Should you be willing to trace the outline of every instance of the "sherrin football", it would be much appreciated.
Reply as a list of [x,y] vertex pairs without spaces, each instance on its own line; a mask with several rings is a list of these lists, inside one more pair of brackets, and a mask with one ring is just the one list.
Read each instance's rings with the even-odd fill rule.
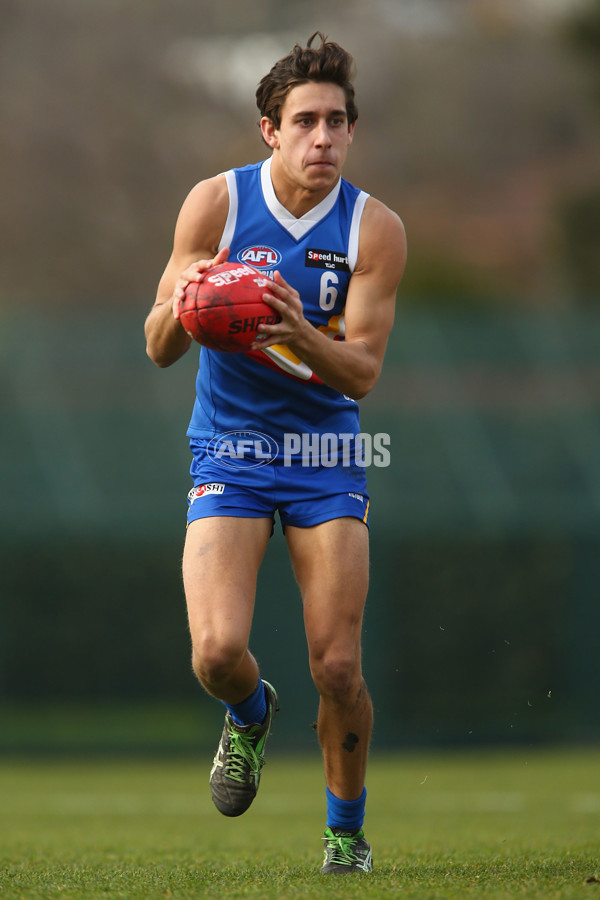
[[185,330],[202,345],[210,349],[233,353],[246,351],[257,338],[259,326],[266,324],[274,324],[280,321],[280,316],[261,299],[270,282],[264,275],[254,268],[246,264],[227,262],[207,270],[202,281],[189,283],[180,302],[180,321]]

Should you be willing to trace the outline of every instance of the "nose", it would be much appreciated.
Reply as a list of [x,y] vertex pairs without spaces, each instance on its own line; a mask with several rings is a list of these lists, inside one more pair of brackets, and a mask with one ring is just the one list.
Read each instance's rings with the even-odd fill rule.
[[328,124],[326,119],[323,119],[318,122],[315,132],[315,146],[320,147],[328,147],[332,145]]

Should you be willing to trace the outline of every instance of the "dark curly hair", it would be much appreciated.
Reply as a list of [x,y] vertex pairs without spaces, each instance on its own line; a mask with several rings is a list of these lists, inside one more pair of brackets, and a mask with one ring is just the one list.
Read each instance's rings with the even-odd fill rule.
[[[309,38],[306,48],[296,44],[288,55],[279,60],[261,80],[256,91],[256,102],[262,116],[270,118],[277,129],[281,124],[281,109],[289,93],[294,87],[307,82],[331,82],[341,87],[345,94],[348,123],[352,124],[358,117],[358,111],[354,100],[355,91],[351,80],[354,76],[355,68],[353,57],[337,43],[330,41],[318,30]],[[321,46],[313,49],[312,43],[316,37],[320,38]]]

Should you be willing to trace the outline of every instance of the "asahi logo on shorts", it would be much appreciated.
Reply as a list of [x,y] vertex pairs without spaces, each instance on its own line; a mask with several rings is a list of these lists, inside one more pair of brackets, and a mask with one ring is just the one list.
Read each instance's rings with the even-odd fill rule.
[[333,270],[350,272],[347,255],[342,253],[329,250],[313,249],[307,249],[305,256],[305,266]]
[[225,483],[208,483],[196,486],[189,491],[188,498],[189,503],[192,504],[197,499],[212,494],[223,494],[225,487]]

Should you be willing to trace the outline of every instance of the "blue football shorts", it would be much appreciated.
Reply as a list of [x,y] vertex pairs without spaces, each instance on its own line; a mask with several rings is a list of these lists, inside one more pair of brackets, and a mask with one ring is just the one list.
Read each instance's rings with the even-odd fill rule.
[[333,519],[348,516],[360,519],[368,526],[370,501],[367,491],[365,468],[355,464],[317,465],[303,465],[297,460],[286,466],[280,457],[268,462],[251,458],[231,459],[218,458],[208,440],[192,438],[190,442],[192,461],[190,472],[194,485],[188,494],[188,524],[199,518],[222,516],[274,519],[277,511],[284,530],[286,525],[308,527]]

